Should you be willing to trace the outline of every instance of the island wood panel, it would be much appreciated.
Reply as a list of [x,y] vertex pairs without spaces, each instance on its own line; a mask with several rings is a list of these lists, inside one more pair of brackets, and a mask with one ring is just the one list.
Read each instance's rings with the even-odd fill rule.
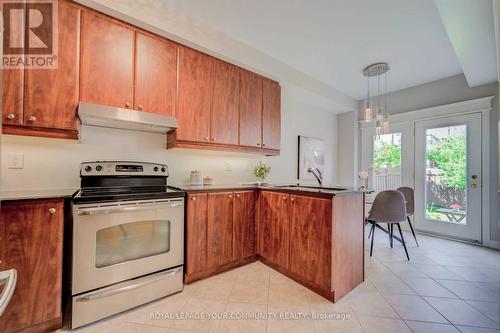
[[[3,230],[2,244],[0,258],[3,262],[2,269],[17,269],[17,285],[12,298],[0,321],[0,332],[8,332],[26,329],[36,331],[35,327],[42,328],[49,331],[60,327],[62,315],[61,303],[62,299],[62,263],[64,204],[63,200],[39,200],[35,201],[21,201],[3,202],[0,211],[0,226]],[[51,208],[55,209],[54,213],[49,212]]]
[[256,195],[255,191],[241,191],[237,192],[234,192],[233,217],[233,260],[238,260],[250,257],[255,255],[255,209]]
[[281,91],[280,86],[277,82],[265,79],[263,80],[262,115],[262,147],[270,149],[280,149],[281,123]]
[[[62,129],[77,130],[77,109],[79,97],[79,54],[80,32],[80,17],[81,7],[67,1],[59,0],[58,5],[58,56],[56,69],[25,69],[24,119],[24,125]],[[94,60],[98,62],[99,56],[94,53]]]
[[240,125],[239,126],[239,144],[243,146],[257,147],[261,147],[262,125],[262,78],[248,71],[242,69],[240,72],[240,85],[239,108]]
[[290,245],[289,240],[289,207],[290,195],[283,193],[266,191],[262,191],[260,195],[260,215],[258,241],[259,245],[258,254],[279,266],[288,269],[289,265],[289,249]]
[[214,81],[211,110],[210,133],[210,142],[221,144],[229,144],[238,145],[239,105],[239,70],[236,66],[214,59],[213,62]]
[[210,128],[210,113],[212,89],[212,58],[200,52],[184,47],[179,47],[178,99],[177,103],[176,116],[179,126],[176,132],[176,140],[196,142],[209,142]]
[[24,69],[2,69],[2,84],[3,88],[2,97],[2,108],[3,124],[23,125],[23,96],[24,92],[23,88],[24,84]]
[[215,193],[208,193],[207,248],[207,268],[211,269],[231,262],[233,258],[233,197],[232,192],[217,192]]
[[340,196],[333,197],[333,203],[332,258],[332,290],[334,293],[335,302],[344,296],[358,285],[364,281],[364,217],[363,212],[364,202],[363,193],[354,193],[350,195]]
[[204,271],[207,269],[207,193],[201,193],[197,194],[188,194],[186,226],[186,274],[192,274]]
[[82,10],[80,80],[80,101],[125,108],[133,108],[134,102],[134,44],[135,31],[133,27],[89,10]]
[[331,237],[332,203],[331,199],[317,198],[309,196],[303,196],[291,195],[290,200],[291,209],[290,218],[290,271],[298,276],[304,281],[324,290],[330,290],[331,278]]
[[136,52],[134,109],[136,110],[171,116],[175,116],[175,102],[177,86],[177,45],[165,39],[155,36],[140,32],[136,32]]

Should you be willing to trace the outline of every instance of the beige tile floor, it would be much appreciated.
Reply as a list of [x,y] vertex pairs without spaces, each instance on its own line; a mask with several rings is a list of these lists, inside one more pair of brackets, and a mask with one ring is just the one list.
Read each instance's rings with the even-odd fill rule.
[[[171,333],[192,332],[380,332],[450,333],[454,332],[471,333],[498,333],[500,318],[500,252],[471,245],[419,235],[420,247],[416,247],[410,234],[406,234],[411,260],[406,262],[401,244],[391,249],[388,245],[387,235],[377,231],[375,238],[376,243],[372,259],[366,252],[366,281],[337,303],[332,304],[298,284],[260,263],[256,262],[187,286],[183,292],[131,310],[77,330],[79,332],[108,332],[113,333],[144,332],[148,333],[165,332]],[[231,319],[244,314],[259,314],[263,316],[268,313],[277,315],[261,319]],[[210,318],[180,318],[181,314],[214,316]],[[156,316],[167,315],[175,318],[151,319],[152,314]],[[334,317],[327,319],[317,319],[321,315]]]

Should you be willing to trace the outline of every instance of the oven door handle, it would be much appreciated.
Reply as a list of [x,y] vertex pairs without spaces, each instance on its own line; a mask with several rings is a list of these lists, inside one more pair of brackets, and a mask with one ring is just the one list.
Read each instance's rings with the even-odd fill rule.
[[180,207],[184,204],[181,202],[175,202],[171,203],[164,203],[148,204],[144,204],[132,206],[123,206],[109,207],[111,206],[103,207],[81,208],[77,208],[77,216],[88,215],[106,214],[115,213],[129,212],[136,211],[147,210],[153,208],[161,208],[166,206],[168,208],[175,208]]
[[76,302],[86,302],[94,300],[112,296],[131,291],[153,283],[158,281],[166,277],[173,276],[177,274],[182,271],[182,267],[178,267],[178,268],[160,273],[157,274],[153,277],[147,277],[143,278],[138,281],[134,281],[126,282],[117,288],[115,287],[111,287],[107,290],[104,290],[80,297],[76,298]]

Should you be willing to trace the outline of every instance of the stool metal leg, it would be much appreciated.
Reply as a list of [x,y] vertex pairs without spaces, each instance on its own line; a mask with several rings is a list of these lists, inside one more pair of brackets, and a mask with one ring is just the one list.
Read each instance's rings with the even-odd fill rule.
[[412,233],[416,243],[417,247],[419,247],[419,246],[416,236],[414,229],[410,220],[409,216],[407,216],[407,219]]
[[371,230],[371,234],[372,236],[371,240],[370,253],[370,258],[372,255],[373,251],[374,235],[376,222],[373,222]]

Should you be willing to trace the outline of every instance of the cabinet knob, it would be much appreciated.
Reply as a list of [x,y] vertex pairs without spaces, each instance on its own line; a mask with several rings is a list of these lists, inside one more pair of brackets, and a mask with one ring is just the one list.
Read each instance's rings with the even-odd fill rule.
[[191,197],[191,200],[196,201],[196,197]]
[[31,116],[27,119],[31,122],[35,122],[37,118],[35,116]]
[[13,120],[11,119],[15,119],[15,114],[11,113],[7,115],[7,118]]
[[129,108],[131,106],[130,102],[126,102],[125,105],[125,107]]
[[49,210],[48,210],[50,214],[54,214],[56,211],[56,209],[54,208],[49,208]]
[[139,104],[138,107],[139,110],[143,110],[143,105]]
[[236,194],[236,197],[239,198],[240,198],[240,194]]
[[258,146],[260,146],[260,143],[255,144]]
[[203,139],[204,141],[208,141],[209,139],[209,137],[204,137]]
[[266,146],[264,142],[262,145],[262,147],[265,147]]
[[231,193],[230,195],[229,193],[228,198],[230,198],[231,200],[232,196]]
[[287,197],[285,196],[283,196],[283,200],[286,201],[287,199]]
[[213,136],[211,140],[213,141],[216,141],[216,138],[214,137]]
[[294,203],[295,199],[292,197],[290,201],[292,202],[290,203]]

